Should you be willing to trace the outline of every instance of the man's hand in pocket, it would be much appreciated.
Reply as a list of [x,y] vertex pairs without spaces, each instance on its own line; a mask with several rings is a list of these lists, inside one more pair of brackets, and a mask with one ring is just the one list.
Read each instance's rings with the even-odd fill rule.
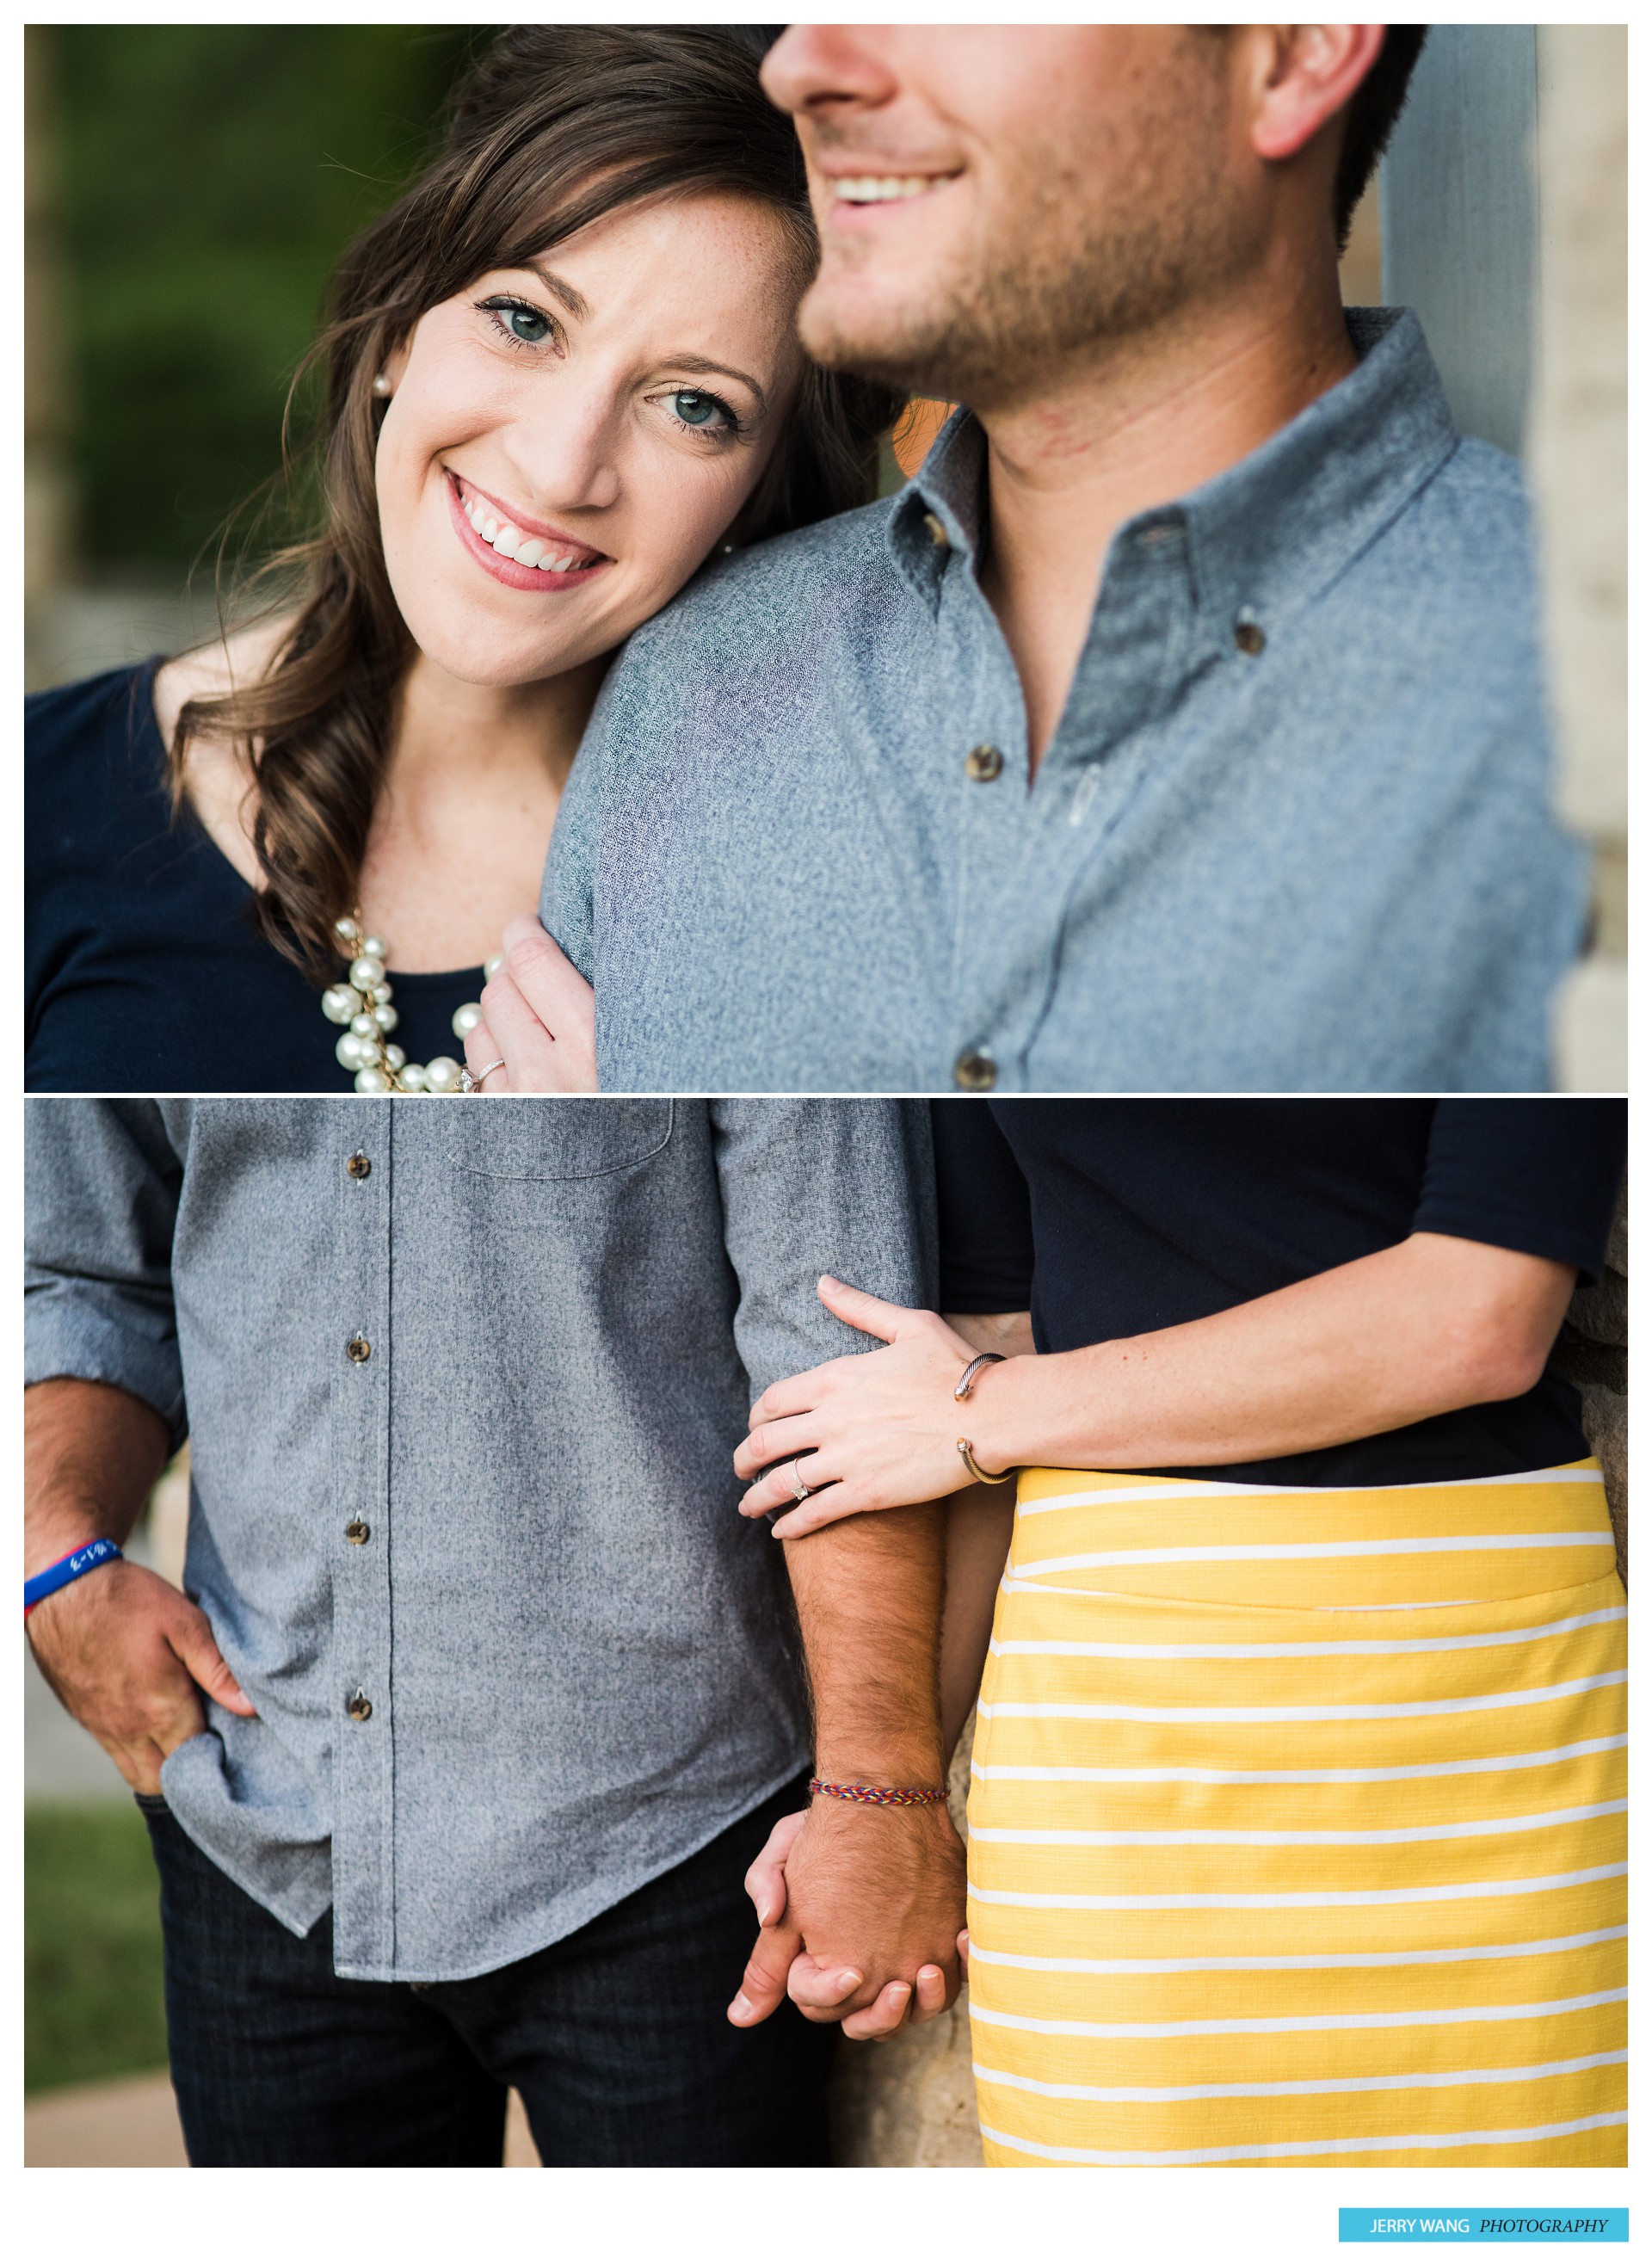
[[160,1765],[179,1744],[206,1729],[201,1692],[240,1716],[257,1715],[216,1647],[205,1614],[161,1577],[124,1559],[92,1571],[46,1597],[25,1619],[39,1666],[66,1708],[103,1746],[129,1785],[140,1793],[159,1793]]

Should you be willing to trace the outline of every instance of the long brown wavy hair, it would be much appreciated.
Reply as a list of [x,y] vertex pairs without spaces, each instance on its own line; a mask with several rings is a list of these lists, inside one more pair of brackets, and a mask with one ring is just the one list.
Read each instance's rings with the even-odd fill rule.
[[[763,39],[749,29],[537,25],[507,29],[464,77],[450,103],[442,153],[411,188],[351,245],[333,275],[328,323],[294,381],[324,366],[326,409],[317,440],[321,524],[312,537],[280,551],[253,579],[301,591],[293,623],[260,680],[183,705],[170,750],[174,803],[181,806],[186,753],[196,736],[232,737],[248,745],[257,793],[252,841],[264,880],[255,912],[266,938],[320,981],[337,976],[336,920],[351,911],[394,734],[397,698],[414,650],[388,582],[379,531],[374,462],[382,403],[372,393],[373,376],[422,315],[493,269],[516,267],[615,209],[663,192],[721,192],[758,200],[781,216],[807,274],[817,254],[801,156],[791,121],[769,103],[758,82]],[[879,439],[903,404],[883,387],[809,367],[780,445],[741,520],[743,537],[759,539],[869,501],[876,492]]]

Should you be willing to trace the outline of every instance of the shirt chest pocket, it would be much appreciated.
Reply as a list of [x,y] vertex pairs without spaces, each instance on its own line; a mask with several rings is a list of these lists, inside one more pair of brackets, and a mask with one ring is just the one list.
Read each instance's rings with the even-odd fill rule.
[[673,1125],[673,1100],[572,1097],[441,1100],[454,1110],[446,1153],[454,1168],[475,1176],[528,1182],[564,1182],[609,1175],[638,1167],[661,1153],[670,1140]]

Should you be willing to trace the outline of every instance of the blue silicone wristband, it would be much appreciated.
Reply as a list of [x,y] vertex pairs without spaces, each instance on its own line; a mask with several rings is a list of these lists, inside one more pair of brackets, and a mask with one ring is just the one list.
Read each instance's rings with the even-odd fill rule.
[[67,1555],[33,1577],[25,1580],[25,1614],[43,1599],[70,1582],[110,1561],[123,1558],[121,1548],[111,1540],[101,1537]]

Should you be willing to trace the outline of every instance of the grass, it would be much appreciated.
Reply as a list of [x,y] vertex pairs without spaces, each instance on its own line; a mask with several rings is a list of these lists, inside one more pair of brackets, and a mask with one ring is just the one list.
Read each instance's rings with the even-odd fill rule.
[[165,2068],[167,2059],[158,1883],[143,1817],[133,1805],[29,1802],[25,1812],[25,2091],[38,2092],[58,2086]]

